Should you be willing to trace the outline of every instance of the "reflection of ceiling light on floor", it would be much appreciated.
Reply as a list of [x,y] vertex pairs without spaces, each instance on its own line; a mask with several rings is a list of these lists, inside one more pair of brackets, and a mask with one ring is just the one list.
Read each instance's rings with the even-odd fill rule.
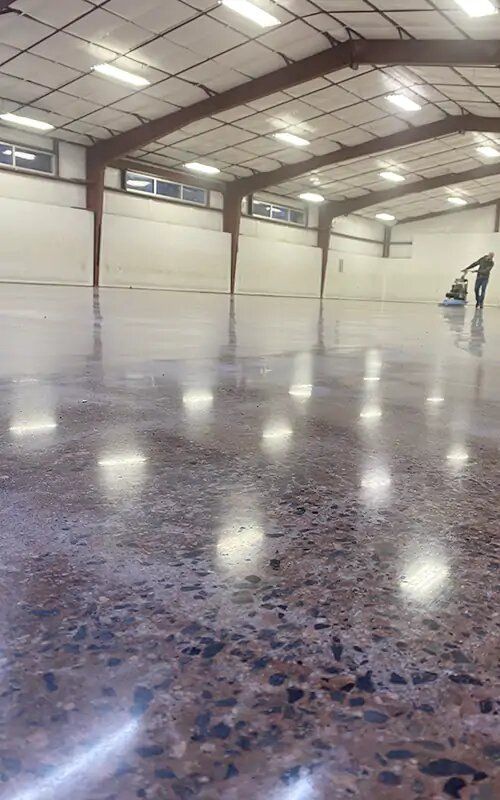
[[58,423],[46,421],[48,422],[33,422],[14,425],[9,428],[11,432],[17,435],[22,435],[31,433],[44,432],[55,429]]
[[362,483],[363,488],[370,489],[381,489],[386,488],[391,485],[391,479],[389,475],[383,473],[379,473],[375,472],[364,477]]
[[382,416],[382,412],[380,408],[376,407],[370,407],[363,410],[360,414],[360,418],[366,420],[371,420],[380,418]]
[[308,399],[311,397],[313,388],[311,384],[295,384],[290,387],[289,391],[289,395],[296,398],[301,399]]
[[98,462],[99,466],[104,467],[111,467],[134,466],[142,464],[146,462],[146,457],[139,455],[130,455],[132,456],[114,457],[116,458],[103,459]]
[[364,379],[365,382],[378,382],[380,381],[380,377],[376,376],[365,376]]
[[262,435],[263,440],[267,440],[276,441],[285,440],[291,437],[293,433],[292,429],[288,427],[284,426],[281,427],[278,426],[265,429]]
[[134,719],[128,723],[126,720],[118,721],[116,729],[104,736],[96,731],[88,736],[88,741],[92,742],[91,746],[80,748],[73,752],[69,751],[67,758],[58,765],[34,781],[31,786],[12,795],[12,800],[46,800],[57,797],[68,797],[73,791],[75,786],[86,780],[90,772],[94,770],[98,772],[118,757],[123,758],[131,748],[131,739],[136,736],[140,728],[139,719]]
[[447,456],[447,460],[458,463],[467,461],[469,458],[469,456],[465,450],[458,448],[449,453]]
[[439,404],[444,402],[445,398],[444,397],[436,396],[431,396],[427,398],[427,402],[433,404]]
[[248,561],[256,558],[261,548],[261,544],[264,539],[264,533],[262,529],[259,525],[249,525],[248,527],[244,526],[237,530],[231,531],[224,531],[217,542],[217,556],[221,565],[234,570],[239,564],[248,568]]
[[439,593],[448,578],[450,570],[446,564],[437,560],[425,559],[420,559],[413,563],[408,569],[404,577],[401,579],[400,584],[402,590],[416,599],[428,599]]
[[189,390],[183,393],[183,404],[190,409],[206,409],[212,405],[214,398],[213,393],[207,390]]

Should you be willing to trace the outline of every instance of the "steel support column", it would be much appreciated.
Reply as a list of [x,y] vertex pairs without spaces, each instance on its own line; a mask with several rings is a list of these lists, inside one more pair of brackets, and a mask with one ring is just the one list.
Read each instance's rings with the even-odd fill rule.
[[390,254],[392,235],[392,228],[387,225],[384,231],[383,252],[383,258],[389,258]]
[[105,165],[101,163],[95,163],[91,157],[89,151],[87,153],[87,179],[86,202],[87,209],[93,213],[94,225],[93,275],[93,287],[99,287],[99,281],[102,225],[104,200],[104,187]]
[[231,295],[235,293],[237,266],[241,217],[241,209],[242,197],[228,186],[224,194],[223,221],[223,231],[231,235],[230,286]]
[[495,214],[495,227],[494,232],[498,233],[499,231],[500,233],[500,201],[497,201],[496,205]]
[[319,213],[318,234],[318,246],[321,250],[322,257],[321,272],[321,281],[320,296],[323,297],[325,288],[328,264],[329,253],[331,234],[331,227],[333,219],[333,210],[330,203],[320,207]]

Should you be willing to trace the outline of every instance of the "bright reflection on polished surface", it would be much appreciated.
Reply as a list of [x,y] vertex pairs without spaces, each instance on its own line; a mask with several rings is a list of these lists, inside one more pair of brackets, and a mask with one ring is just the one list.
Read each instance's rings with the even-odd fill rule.
[[34,779],[33,784],[25,789],[15,793],[5,800],[64,800],[78,791],[78,786],[84,784],[92,784],[94,776],[98,778],[99,770],[110,766],[117,755],[125,753],[130,749],[132,741],[137,734],[140,725],[137,720],[126,721],[115,731],[105,736],[99,735],[96,741],[93,736],[90,741],[96,742],[86,750],[77,754],[54,769],[48,771],[48,776],[38,780]]
[[456,447],[450,451],[447,455],[447,460],[451,462],[457,463],[459,464],[468,461],[469,455],[465,449],[461,447]]
[[147,459],[141,455],[131,454],[133,455],[127,455],[108,458],[105,458],[98,461],[99,466],[107,468],[112,468],[133,467],[141,465],[145,463]]
[[32,434],[48,432],[57,428],[57,424],[55,421],[45,420],[35,420],[37,421],[32,421],[14,424],[10,427],[10,431],[16,435],[20,436]]
[[217,542],[217,554],[219,563],[222,567],[234,571],[245,571],[251,568],[253,562],[259,554],[264,537],[264,533],[261,527],[250,523],[251,524],[239,526],[237,529],[228,529],[222,530]]
[[208,390],[192,389],[190,390],[186,390],[183,395],[183,404],[190,412],[202,412],[210,409],[213,403],[214,399],[213,393]]
[[289,395],[295,398],[302,400],[306,400],[311,398],[313,388],[311,384],[295,384],[290,387],[289,391]]
[[341,800],[429,800],[449,791],[486,800],[500,797],[497,757],[498,634],[496,586],[499,556],[498,512],[500,404],[500,309],[460,309],[453,314],[429,305],[120,290],[2,285],[0,296],[0,522],[2,534],[0,793],[4,800]]
[[267,424],[262,433],[263,446],[268,450],[278,452],[288,448],[291,439],[293,435],[293,431],[286,421],[281,421],[277,420]]
[[449,566],[443,561],[436,558],[432,559],[423,557],[425,558],[419,558],[409,564],[400,583],[401,588],[403,592],[415,600],[424,601],[434,600],[445,588],[450,572]]
[[359,417],[363,420],[376,420],[382,418],[382,410],[377,406],[366,406],[361,412]]

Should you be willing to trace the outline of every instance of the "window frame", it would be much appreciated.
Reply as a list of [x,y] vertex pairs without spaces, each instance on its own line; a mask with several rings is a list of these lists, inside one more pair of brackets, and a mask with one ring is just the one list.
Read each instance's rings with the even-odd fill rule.
[[[122,171],[122,190],[129,194],[138,195],[152,199],[195,207],[196,208],[210,208],[210,189],[190,184],[172,180],[166,177],[138,171],[127,169]],[[153,185],[153,191],[149,192],[134,188],[128,188],[127,181],[129,177],[152,181]],[[158,193],[157,188],[158,182],[169,183],[180,187],[180,197],[172,197]],[[204,202],[200,203],[190,200],[185,200],[183,196],[185,188],[204,192]]]
[[[7,142],[2,139],[0,141],[0,147],[6,147],[12,149],[12,163],[8,164],[0,162],[0,168],[15,172],[26,173],[41,176],[54,177],[58,177],[57,166],[57,152],[53,149],[46,149],[39,147],[32,147],[26,144],[16,144],[11,142]],[[35,169],[29,167],[16,164],[16,150],[25,151],[50,157],[51,167],[50,171]]]
[[[283,225],[288,225],[297,228],[308,228],[308,212],[306,207],[301,208],[263,199],[257,197],[253,197],[248,210],[250,217],[266,221]],[[269,217],[255,212],[254,207],[256,203],[266,205],[270,207]],[[286,219],[281,219],[271,216],[274,208],[278,209],[281,211],[286,211]],[[291,220],[291,212],[303,213],[303,223],[295,222]]]

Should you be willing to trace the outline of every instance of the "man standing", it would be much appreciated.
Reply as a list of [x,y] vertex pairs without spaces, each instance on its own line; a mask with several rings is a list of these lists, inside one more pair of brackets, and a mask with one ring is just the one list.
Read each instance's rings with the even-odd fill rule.
[[477,275],[475,286],[476,308],[483,309],[485,297],[491,271],[494,266],[494,253],[491,252],[476,261],[463,271],[464,274],[478,266]]

